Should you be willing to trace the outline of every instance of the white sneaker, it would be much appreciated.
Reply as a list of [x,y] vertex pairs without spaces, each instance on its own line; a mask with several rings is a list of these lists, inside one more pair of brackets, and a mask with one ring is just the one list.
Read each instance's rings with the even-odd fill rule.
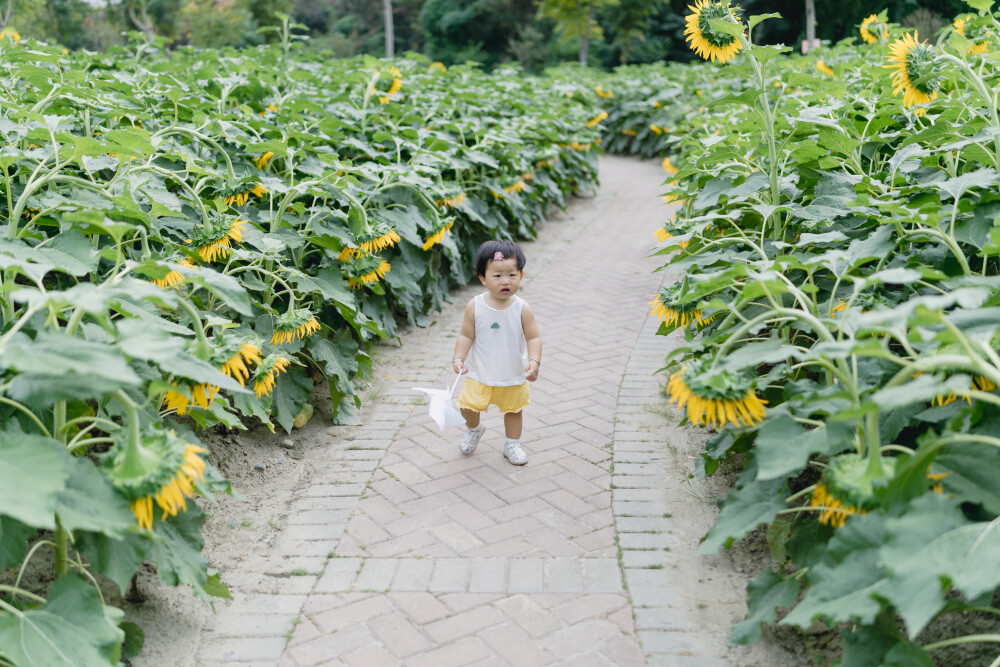
[[507,439],[504,448],[504,455],[511,464],[519,466],[527,464],[528,459],[527,455],[521,446],[520,441],[518,440]]
[[482,423],[474,429],[467,428],[467,429],[460,443],[460,451],[464,454],[472,454],[475,450],[485,430],[485,424]]

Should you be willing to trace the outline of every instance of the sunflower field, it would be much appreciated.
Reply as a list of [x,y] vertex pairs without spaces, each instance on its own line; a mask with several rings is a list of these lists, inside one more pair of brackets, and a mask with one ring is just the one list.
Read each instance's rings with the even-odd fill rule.
[[[124,594],[142,561],[152,561],[164,584],[189,584],[197,597],[228,596],[226,587],[201,556],[203,512],[191,499],[230,491],[197,434],[211,427],[239,429],[253,423],[290,430],[308,418],[307,402],[316,384],[327,385],[335,419],[350,421],[358,404],[354,383],[370,375],[369,341],[393,335],[400,320],[419,324],[445,300],[449,289],[472,279],[466,258],[487,237],[531,237],[544,214],[596,180],[597,96],[566,77],[540,87],[510,70],[489,74],[414,58],[389,64],[370,59],[334,60],[294,42],[286,19],[281,43],[253,50],[164,52],[141,41],[114,53],[71,53],[6,32],[0,39],[0,247],[0,384],[0,665],[111,665],[141,647],[141,634],[105,596],[112,589]],[[23,578],[33,559],[54,553],[51,577],[42,583]]]
[[731,630],[733,643],[755,642],[763,625],[776,622],[814,632],[817,622],[840,631],[843,666],[1000,664],[1000,392],[1000,22],[989,0],[969,0],[969,10],[939,34],[924,36],[873,14],[858,27],[858,39],[798,57],[785,47],[755,45],[752,31],[768,15],[747,17],[729,4],[698,0],[686,20],[689,43],[709,64],[621,68],[598,84],[607,118],[604,145],[610,150],[662,157],[670,219],[657,233],[657,253],[684,278],[655,295],[649,306],[661,321],[660,333],[682,335],[684,343],[669,361],[667,394],[688,423],[713,428],[700,465],[711,475],[726,460],[741,471],[701,549],[708,554],[763,531],[774,563],[748,587],[749,616]]

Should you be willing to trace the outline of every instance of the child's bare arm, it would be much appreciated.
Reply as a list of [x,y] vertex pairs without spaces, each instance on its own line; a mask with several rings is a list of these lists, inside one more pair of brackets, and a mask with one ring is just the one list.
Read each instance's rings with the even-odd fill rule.
[[522,329],[524,333],[529,360],[525,369],[525,376],[528,381],[535,381],[538,376],[542,351],[542,343],[540,333],[535,318],[534,313],[526,302],[522,307],[521,316]]
[[474,300],[470,300],[465,308],[464,317],[461,329],[457,339],[453,356],[453,369],[458,374],[462,374],[468,372],[465,361],[475,338],[475,309]]

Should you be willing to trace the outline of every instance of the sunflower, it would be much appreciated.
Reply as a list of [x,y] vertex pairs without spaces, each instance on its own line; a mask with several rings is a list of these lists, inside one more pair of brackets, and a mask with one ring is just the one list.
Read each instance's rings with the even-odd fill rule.
[[862,39],[867,43],[872,44],[878,41],[885,40],[888,36],[888,32],[886,24],[881,22],[877,15],[873,14],[862,21],[859,29]]
[[[369,95],[378,95],[380,104],[389,104],[392,96],[399,92],[402,87],[402,72],[396,67],[392,66],[390,67],[380,67],[378,78],[369,91]],[[391,82],[386,90],[383,90],[378,86],[388,79]]]
[[260,362],[256,369],[253,377],[254,381],[254,391],[257,398],[270,394],[274,389],[277,375],[286,370],[291,363],[288,359],[278,354],[272,354]]
[[600,86],[595,87],[595,93],[602,98],[608,98],[612,97],[614,93],[610,89],[606,91]]
[[506,194],[521,193],[525,188],[527,183],[520,179],[512,184],[503,188]]
[[246,223],[238,218],[228,222],[223,222],[201,228],[191,241],[201,259],[206,262],[213,262],[217,258],[226,258],[229,254],[232,242],[241,242],[243,228]]
[[453,225],[455,220],[451,220],[442,226],[429,236],[422,246],[422,250],[426,251],[435,245],[442,242],[445,236]]
[[671,376],[667,387],[670,401],[682,410],[686,404],[688,420],[695,425],[713,425],[719,429],[727,423],[751,427],[765,418],[764,400],[757,397],[749,378],[726,370],[718,370],[706,375],[703,362],[695,361]]
[[376,223],[369,231],[360,235],[355,239],[356,247],[345,246],[338,255],[338,260],[346,261],[363,257],[393,246],[402,239],[399,235],[388,223]]
[[210,406],[219,391],[219,387],[204,383],[190,384],[173,382],[173,389],[166,391],[163,400],[163,407],[169,410],[175,410],[177,415],[185,415],[189,411],[189,407],[192,403],[197,407],[207,410]]
[[662,160],[661,165],[668,176],[672,176],[676,174],[678,170],[671,162],[669,157],[666,157]]
[[679,282],[663,289],[649,301],[650,311],[654,315],[669,328],[685,327],[694,322],[701,327],[711,321],[711,317],[705,318],[695,302],[680,303],[680,296],[683,288]]
[[236,380],[240,385],[244,385],[250,374],[247,364],[252,363],[260,364],[261,352],[258,346],[252,343],[230,340],[225,343],[223,347],[215,357],[221,371],[228,376]]
[[586,122],[586,127],[592,128],[608,117],[607,112],[602,111],[591,119]]
[[271,341],[272,345],[277,345],[302,339],[320,331],[321,326],[310,309],[306,308],[299,308],[287,312],[279,316],[275,323]]
[[729,3],[715,2],[711,0],[698,0],[695,5],[687,6],[692,13],[686,17],[686,28],[684,32],[691,48],[701,57],[712,61],[729,62],[742,48],[741,38],[724,33],[718,33],[711,26],[711,20],[737,20],[736,10],[732,10]]
[[[934,47],[926,42],[918,42],[918,34],[915,30],[912,35],[907,33],[890,46],[890,64],[882,67],[896,70],[892,75],[894,87],[893,96],[904,92],[903,103],[907,109],[917,104],[926,104],[936,99],[941,79],[935,66]],[[925,113],[924,109],[917,109],[914,113],[921,114]]]
[[967,54],[971,55],[984,54],[989,52],[988,44],[983,40],[993,34],[989,31],[970,31],[967,35],[967,30],[969,24],[966,18],[959,17],[954,20],[953,25],[955,32],[975,42],[978,42],[969,47]]
[[442,208],[446,208],[453,209],[463,205],[467,202],[467,195],[463,192],[461,192],[453,197],[435,200],[435,203]]
[[[162,279],[153,279],[151,282],[164,289],[172,287],[177,290],[184,281],[184,277],[179,271],[171,269]],[[187,257],[181,259],[176,263],[183,268],[195,268]]]
[[843,526],[848,516],[855,514],[864,514],[865,510],[852,505],[847,505],[831,493],[825,484],[817,484],[813,491],[810,503],[810,507],[816,508],[820,513],[818,518],[819,524],[829,525],[835,528]]
[[656,134],[662,134],[664,130],[659,126],[655,124],[650,124],[648,128]]
[[[654,235],[658,242],[665,242],[675,237],[675,235],[664,227],[655,230]],[[676,244],[682,249],[688,247],[690,241],[681,241]]]
[[635,130],[624,128],[620,132],[625,135],[634,137],[638,134]]
[[243,183],[232,189],[224,196],[224,201],[227,206],[241,206],[247,203],[251,194],[261,197],[269,191],[259,182],[251,182],[249,183]]
[[14,42],[18,42],[21,41],[21,36],[17,31],[10,29],[4,28],[0,33],[0,39],[9,39]]
[[447,72],[447,67],[441,62],[437,61],[431,63],[428,68],[428,71],[433,71],[438,70],[442,72]]
[[274,156],[274,153],[268,150],[255,160],[255,164],[257,168],[262,170],[267,166],[270,161]]
[[825,75],[829,77],[835,77],[835,73],[830,67],[826,65],[822,59],[819,59],[815,65],[816,69]]
[[118,443],[102,461],[115,488],[126,496],[140,528],[152,531],[154,503],[163,511],[162,520],[187,510],[186,499],[195,495],[195,485],[200,481],[204,481],[207,465],[201,455],[208,453],[208,449],[186,442],[172,431],[162,431],[141,434],[136,442]]
[[[997,386],[988,378],[981,376],[974,376],[970,383],[970,389],[985,392],[992,392],[996,390]],[[954,393],[936,395],[931,401],[931,406],[944,406],[954,402],[959,397]],[[971,405],[972,401],[968,395],[961,398],[967,403]]]
[[558,156],[553,156],[553,157],[536,161],[535,164],[536,168],[541,168],[554,166],[558,162],[559,158]]
[[363,285],[374,283],[383,278],[390,270],[391,266],[389,262],[377,256],[371,256],[349,267],[348,286],[353,289],[360,289]]

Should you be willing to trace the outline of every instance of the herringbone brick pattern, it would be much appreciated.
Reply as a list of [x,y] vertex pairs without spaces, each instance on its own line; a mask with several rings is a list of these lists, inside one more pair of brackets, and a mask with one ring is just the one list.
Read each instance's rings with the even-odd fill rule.
[[[356,461],[371,461],[373,472],[334,549],[332,558],[307,600],[280,664],[287,665],[551,665],[644,665],[619,565],[610,485],[615,412],[623,370],[648,309],[645,302],[663,279],[644,258],[659,220],[632,213],[614,194],[619,184],[607,184],[591,203],[590,219],[577,230],[564,230],[562,243],[535,256],[527,243],[528,264],[521,294],[534,308],[545,345],[540,380],[531,386],[532,402],[526,409],[523,442],[530,464],[514,468],[502,457],[503,423],[495,409],[485,417],[487,431],[474,456],[464,456],[457,449],[460,428],[441,434],[419,406],[393,435],[387,450],[358,441],[349,451]],[[402,389],[429,381],[441,387],[451,377],[448,363],[460,321],[444,323],[426,351],[431,370],[400,378],[393,386]],[[655,164],[632,163],[627,185],[653,197],[662,178]],[[416,403],[418,398],[397,392],[395,401]],[[479,291],[474,287],[459,296],[464,300]],[[648,201],[636,208],[649,211]]]

